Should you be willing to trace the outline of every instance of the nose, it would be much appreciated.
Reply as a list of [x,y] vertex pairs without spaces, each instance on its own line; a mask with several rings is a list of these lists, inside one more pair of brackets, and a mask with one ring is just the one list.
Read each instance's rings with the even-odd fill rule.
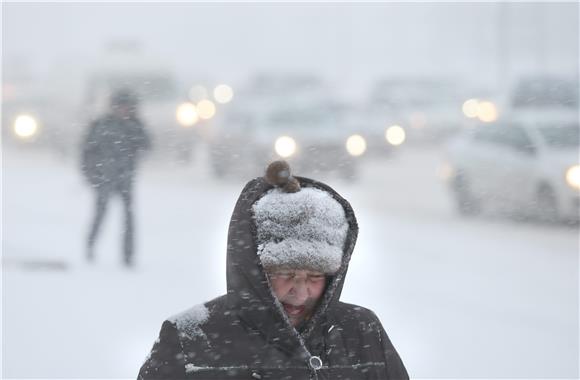
[[298,304],[303,304],[310,296],[310,290],[306,281],[306,279],[300,278],[296,278],[290,291],[290,293]]

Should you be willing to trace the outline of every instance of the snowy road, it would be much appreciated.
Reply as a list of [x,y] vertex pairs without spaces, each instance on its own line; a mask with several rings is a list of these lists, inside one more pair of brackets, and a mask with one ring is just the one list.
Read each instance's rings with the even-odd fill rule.
[[[3,166],[3,378],[134,378],[165,317],[225,292],[225,251],[228,219],[243,182],[214,182],[201,161],[189,168],[149,162],[140,177],[137,199],[138,269],[129,272],[120,268],[120,205],[115,203],[107,216],[95,266],[83,263],[83,240],[92,208],[92,195],[84,186],[73,164],[63,163],[48,155],[19,153],[5,149]],[[353,203],[361,229],[342,299],[368,307],[376,311],[414,378],[448,378],[578,378],[578,228],[515,222],[492,217],[468,220],[456,216],[444,188],[435,174],[441,160],[438,152],[412,150],[386,161],[372,161],[364,168],[359,183],[349,184],[332,179],[328,182]]]

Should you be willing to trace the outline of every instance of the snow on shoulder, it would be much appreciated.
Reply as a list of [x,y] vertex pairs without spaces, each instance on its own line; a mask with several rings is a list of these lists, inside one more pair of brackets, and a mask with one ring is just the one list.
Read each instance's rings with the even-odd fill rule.
[[179,332],[193,338],[199,336],[206,336],[200,326],[209,319],[210,313],[208,309],[204,304],[200,304],[169,318],[169,321],[175,324]]

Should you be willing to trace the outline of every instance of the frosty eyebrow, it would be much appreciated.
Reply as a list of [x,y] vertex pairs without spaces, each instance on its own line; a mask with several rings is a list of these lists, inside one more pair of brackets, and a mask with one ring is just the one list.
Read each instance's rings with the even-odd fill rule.
[[[270,272],[266,273],[270,276],[277,277],[284,277],[293,278],[297,276],[296,272],[290,271],[279,271],[275,272]],[[307,273],[305,277],[313,279],[319,279],[324,278],[327,276],[325,274],[321,273]]]

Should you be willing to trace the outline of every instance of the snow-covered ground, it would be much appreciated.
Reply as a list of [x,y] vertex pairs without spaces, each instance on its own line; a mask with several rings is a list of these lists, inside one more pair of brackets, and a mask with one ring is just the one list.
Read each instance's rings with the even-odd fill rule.
[[[209,174],[202,153],[194,165],[187,167],[147,161],[139,178],[137,193],[138,266],[134,271],[121,268],[121,208],[118,200],[109,210],[98,248],[97,264],[91,266],[84,262],[84,241],[93,205],[92,193],[84,185],[74,164],[63,162],[48,154],[19,152],[6,148],[3,154],[3,303],[2,374],[4,378],[134,378],[158,333],[162,320],[175,313],[225,292],[225,257],[227,228],[231,211],[245,181],[214,181]],[[327,181],[353,203],[361,229],[342,299],[376,310],[411,374],[415,378],[578,378],[578,297],[578,228],[524,223],[497,218],[463,219],[455,214],[450,200],[436,173],[441,158],[437,151],[413,149],[387,160],[367,163],[358,182],[350,184],[331,178]]]

